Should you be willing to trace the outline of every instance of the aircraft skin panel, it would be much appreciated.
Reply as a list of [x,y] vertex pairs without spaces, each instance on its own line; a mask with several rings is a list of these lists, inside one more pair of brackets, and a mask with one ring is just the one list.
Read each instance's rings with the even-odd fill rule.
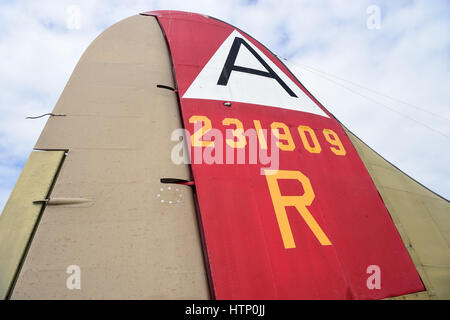
[[[242,31],[217,20],[201,15],[179,12],[156,11],[145,14],[156,15],[164,31],[171,51],[184,124],[191,134],[193,170],[210,270],[214,297],[218,299],[378,299],[423,291],[423,285],[392,221],[364,165],[340,124],[314,99],[271,52]],[[279,156],[279,167],[273,171],[260,163],[229,164],[225,154],[241,148],[248,156],[250,139],[239,137],[239,132],[255,128],[255,122],[270,132],[280,127]],[[375,266],[383,271],[383,286],[378,290],[369,287],[367,270]],[[212,162],[200,161],[196,155],[204,155],[222,141],[224,153]],[[224,142],[227,129],[235,129],[230,141]],[[274,97],[283,102],[280,106],[273,106]],[[266,142],[270,151],[272,145],[269,134]]]
[[[367,146],[350,131],[346,130],[348,135],[368,170],[396,226],[425,286],[426,292],[421,292],[420,299],[450,299],[450,203],[418,183],[391,164]],[[397,298],[404,299],[414,299],[418,297],[414,294]]]
[[[12,299],[209,299],[209,290],[195,208],[193,192],[190,186],[163,184],[159,180],[166,177],[190,180],[189,165],[175,165],[171,160],[171,134],[174,129],[181,127],[178,103],[174,91],[156,87],[160,85],[174,86],[171,65],[166,43],[156,18],[137,15],[117,23],[100,35],[84,53],[54,109],[54,113],[67,115],[63,117],[50,117],[36,145],[36,149],[64,149],[69,150],[51,195],[52,202],[47,205],[12,294]],[[80,290],[66,285],[71,273],[67,273],[69,266],[79,266],[81,275]]]
[[[450,299],[450,203],[425,188],[378,155],[337,121],[267,48],[242,31],[211,17],[177,11],[156,11],[134,16],[117,23],[98,36],[81,57],[53,111],[45,126],[0,219],[0,296],[15,299]],[[188,129],[192,164],[175,164],[171,158],[173,146],[178,142],[171,139],[174,129]],[[195,182],[195,189],[187,185],[161,183],[160,178],[176,178]],[[256,129],[257,134],[247,140],[240,135],[245,129]],[[251,144],[259,148],[255,164],[249,157]],[[223,141],[222,160],[211,150]],[[375,288],[371,272],[381,276],[381,286]],[[266,154],[274,163],[262,163],[261,154],[265,144]],[[79,288],[73,280],[74,267],[80,271]],[[244,164],[236,163],[240,149],[245,151]],[[276,148],[280,158],[270,158]],[[46,205],[32,203],[47,198]]]
[[33,151],[30,155],[6,205],[0,218],[0,298],[5,299],[9,293],[21,264],[22,259],[32,238],[33,232],[41,214],[44,202],[32,203],[35,201],[45,200],[50,192],[52,185],[64,156],[64,151],[59,151],[43,152]]

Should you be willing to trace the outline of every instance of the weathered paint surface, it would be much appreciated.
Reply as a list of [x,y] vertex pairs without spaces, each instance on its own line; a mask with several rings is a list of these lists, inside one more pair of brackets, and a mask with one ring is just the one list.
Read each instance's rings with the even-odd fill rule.
[[[286,68],[264,47],[246,34],[224,23],[205,16],[187,13],[158,11],[146,14],[157,16],[163,28],[171,50],[181,103],[184,124],[193,136],[193,171],[197,189],[203,228],[215,297],[219,299],[367,299],[383,298],[422,291],[423,286],[408,253],[370,176],[345,132],[338,122],[310,96]],[[211,149],[222,142],[207,135],[217,129],[225,136],[225,129],[233,129],[234,134],[224,145],[224,150],[245,150],[248,157],[250,140],[240,134],[244,129],[279,129],[279,172],[261,169],[269,166],[258,164],[214,164],[196,163],[196,149]],[[367,284],[373,264],[381,270],[381,287],[375,289]],[[270,95],[284,96],[282,106],[273,105]],[[259,145],[268,144],[269,151],[272,143],[259,138]]]
[[[261,165],[193,165],[215,298],[353,299],[396,297],[403,299],[450,299],[450,203],[420,185],[383,159],[342,127],[303,88],[278,60],[252,38],[228,25],[205,16],[175,12],[154,12],[147,14],[157,16],[168,39],[176,72],[184,124],[192,133],[196,123],[218,129],[280,129],[280,171],[274,175],[261,175]],[[170,159],[170,133],[182,125],[174,92],[156,88],[157,84],[174,86],[169,57],[163,36],[155,18],[136,16],[118,23],[99,36],[82,57],[54,110],[68,116],[50,118],[35,148],[55,151],[32,153],[0,219],[0,290],[3,297],[8,293],[43,205],[31,202],[46,198],[64,153],[58,149],[70,150],[51,196],[53,200],[46,208],[13,292],[14,299],[167,298],[209,298],[208,287],[190,186],[178,186],[170,190],[158,182],[163,176],[191,180],[187,166],[174,166]],[[80,266],[82,290],[67,289],[68,266]],[[381,267],[381,289],[367,289],[368,265]],[[243,139],[236,130],[227,145],[247,150],[250,140]],[[271,148],[271,141],[258,133],[257,144]],[[198,140],[199,135],[192,140],[207,149],[211,142]],[[181,194],[184,202],[169,206]],[[418,270],[424,287],[413,268]]]
[[346,131],[363,161],[388,209],[396,226],[425,286],[426,292],[399,297],[399,299],[450,299],[450,203],[421,185],[399,170],[376,153],[350,132]]
[[[51,196],[56,199],[85,199],[89,201],[60,201],[48,206],[44,212],[12,295],[12,299],[208,299],[209,291],[191,187],[160,184],[160,178],[169,177],[191,180],[188,165],[174,165],[170,159],[172,144],[170,137],[173,130],[182,126],[176,96],[172,91],[157,88],[157,84],[173,86],[173,77],[167,47],[156,18],[137,15],[119,22],[100,35],[85,52],[53,111],[66,117],[50,117],[36,145],[37,149],[69,149]],[[73,275],[70,266],[78,266],[80,270],[80,290],[67,285]]]

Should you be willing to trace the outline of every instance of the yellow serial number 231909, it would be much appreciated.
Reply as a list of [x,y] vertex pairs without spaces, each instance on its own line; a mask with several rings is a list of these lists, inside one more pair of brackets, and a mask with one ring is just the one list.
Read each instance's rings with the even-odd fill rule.
[[[197,125],[202,124],[191,136],[191,142],[193,147],[214,147],[214,141],[203,140],[203,138],[212,128],[211,120],[207,117],[202,115],[194,115],[189,118],[189,123]],[[283,151],[291,151],[295,150],[295,145],[293,137],[287,125],[281,122],[273,122],[270,126],[273,133],[277,139],[276,144],[279,149]],[[233,139],[226,139],[226,143],[233,148],[242,148],[246,147],[247,143],[242,122],[236,118],[226,118],[222,120],[222,125],[232,129]],[[301,141],[304,147],[309,153],[316,154],[321,153],[322,149],[314,130],[308,126],[300,125],[297,129]],[[330,149],[336,156],[346,156],[346,151],[338,135],[332,129],[322,129],[323,136],[330,145]],[[267,148],[267,142],[261,124],[260,120],[253,120],[254,129],[256,130],[260,148],[266,150]]]

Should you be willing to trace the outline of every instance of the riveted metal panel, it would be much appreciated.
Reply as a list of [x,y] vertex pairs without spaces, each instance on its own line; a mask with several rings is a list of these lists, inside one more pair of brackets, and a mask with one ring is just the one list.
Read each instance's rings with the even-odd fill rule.
[[[155,18],[137,15],[120,22],[104,32],[94,41],[81,58],[54,110],[66,117],[50,117],[36,145],[39,150],[61,148],[70,150],[51,196],[57,199],[87,199],[87,202],[69,204],[59,201],[60,205],[49,205],[45,211],[11,298],[19,299],[209,299],[209,291],[196,215],[192,187],[161,184],[160,179],[165,177],[191,179],[188,164],[176,165],[171,160],[171,151],[176,143],[171,141],[172,131],[181,127],[177,96],[173,91],[157,88],[157,84],[173,87],[174,83],[169,53],[163,34]],[[71,290],[65,285],[69,275],[66,271],[70,265],[80,266],[81,288]]]
[[[422,291],[423,287],[418,274],[387,211],[365,167],[339,123],[312,97],[302,85],[272,53],[250,36],[232,26],[207,16],[183,12],[158,11],[145,14],[156,16],[165,32],[171,50],[184,125],[192,133],[203,133],[203,141],[199,143],[194,134],[191,140],[193,159],[192,168],[198,194],[200,213],[210,268],[211,282],[216,299],[376,299]],[[235,148],[250,158],[256,139],[235,136],[234,143],[227,139],[229,130],[236,128],[235,132],[257,129],[257,125],[267,130],[267,139],[259,145],[273,146],[272,155],[279,151],[279,160],[273,162],[273,171],[260,161],[229,161]],[[374,291],[368,284],[368,270],[375,266],[383,270],[383,287]],[[282,128],[286,140],[275,143],[269,137],[274,127]],[[215,152],[214,162],[197,156]],[[204,131],[194,128],[200,124]]]
[[403,240],[425,286],[427,292],[396,297],[400,299],[450,299],[450,250],[449,246],[450,232],[450,203],[411,178],[376,153],[350,132],[346,131],[368,170]]

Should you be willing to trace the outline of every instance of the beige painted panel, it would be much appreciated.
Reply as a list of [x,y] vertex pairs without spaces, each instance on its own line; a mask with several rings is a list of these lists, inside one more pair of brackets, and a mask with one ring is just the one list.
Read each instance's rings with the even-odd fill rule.
[[[157,88],[157,84],[174,86],[172,71],[166,43],[156,19],[148,16],[135,16],[122,21],[108,29],[94,41],[81,58],[53,112],[68,116],[50,118],[36,145],[37,149],[68,149],[69,151],[51,195],[51,199],[84,198],[86,202],[75,204],[49,205],[45,210],[11,298],[19,299],[209,299],[209,291],[192,190],[187,186],[160,184],[160,177],[191,179],[188,165],[174,165],[171,160],[171,150],[175,144],[170,138],[174,129],[182,127],[176,94],[169,90]],[[81,290],[68,290],[66,268],[71,265],[78,265],[81,271]]]
[[410,295],[405,295],[397,297],[388,298],[385,300],[425,300],[430,299],[430,297],[427,292],[417,292],[419,293],[408,294]]
[[64,155],[64,151],[44,152],[33,151],[30,156],[0,217],[0,298],[5,299],[15,277],[42,209],[43,204],[34,204],[33,201],[43,200],[47,197]]
[[450,271],[450,267],[436,267],[432,266],[428,267],[424,267],[425,271],[431,280],[433,288],[432,286],[431,298],[436,299],[444,299],[449,300],[450,294],[450,284],[449,286],[450,279],[449,275]]
[[440,231],[440,232],[447,242],[447,246],[450,246],[450,216],[447,202],[439,201],[434,201],[431,199],[427,199],[423,201],[423,202],[428,211],[435,222]]
[[426,288],[425,292],[399,297],[401,299],[450,299],[450,203],[418,183],[391,164],[371,149],[350,132],[346,131],[368,170],[405,244]]

